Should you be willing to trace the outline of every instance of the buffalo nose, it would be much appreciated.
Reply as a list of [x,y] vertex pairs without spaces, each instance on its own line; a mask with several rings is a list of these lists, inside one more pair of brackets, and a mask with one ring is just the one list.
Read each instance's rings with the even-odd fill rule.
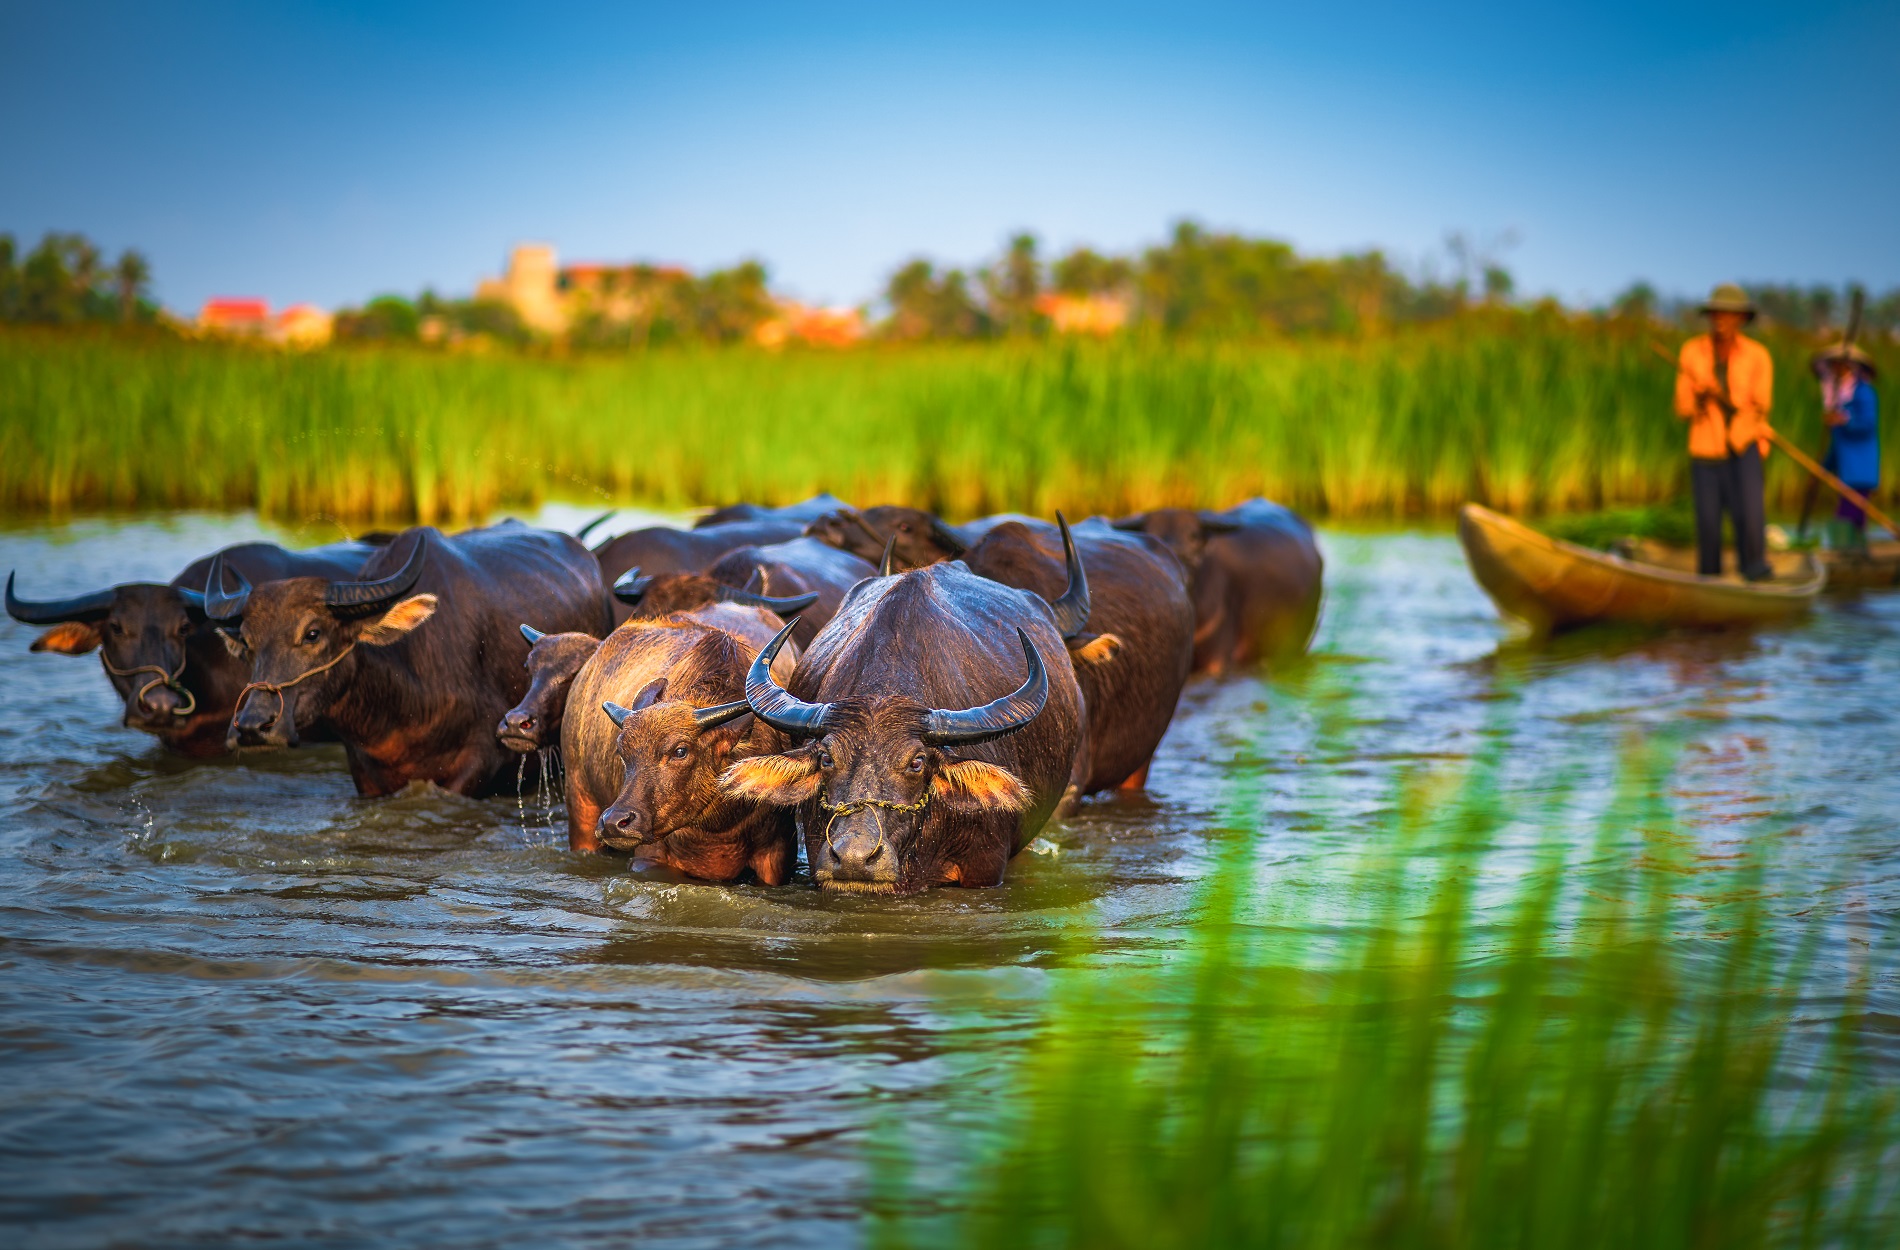
[[881,867],[886,847],[878,830],[849,831],[828,840],[828,849],[834,862],[834,874],[845,878],[869,878]]
[[157,685],[136,694],[131,711],[157,717],[167,716],[184,707],[184,701],[177,691],[165,685]]
[[636,809],[616,807],[610,808],[602,814],[600,821],[603,832],[622,838],[637,837],[642,834],[646,823],[642,813]]

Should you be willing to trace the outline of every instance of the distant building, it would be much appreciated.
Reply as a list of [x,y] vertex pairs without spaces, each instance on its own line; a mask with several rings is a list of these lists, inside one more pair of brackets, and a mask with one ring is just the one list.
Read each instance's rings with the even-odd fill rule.
[[203,333],[243,337],[263,337],[269,333],[271,325],[267,302],[263,299],[219,297],[207,300],[201,309],[196,321],[197,328]]
[[286,309],[273,319],[269,335],[272,341],[284,346],[295,348],[312,348],[322,346],[331,341],[334,329],[334,318],[332,314],[311,304],[297,304]]
[[792,301],[779,301],[777,315],[761,323],[753,333],[754,341],[764,347],[776,349],[795,341],[817,346],[842,347],[853,345],[865,337],[866,327],[862,311],[856,308],[842,307],[811,307]]
[[513,248],[505,274],[499,278],[484,279],[477,285],[476,300],[505,303],[514,309],[524,325],[532,330],[549,335],[559,335],[566,330],[568,319],[559,288],[555,249],[547,244],[523,244]]
[[1063,334],[1089,334],[1105,336],[1115,333],[1127,324],[1131,310],[1131,301],[1124,295],[1112,294],[1072,295],[1048,292],[1036,300],[1037,311],[1048,317],[1056,331]]

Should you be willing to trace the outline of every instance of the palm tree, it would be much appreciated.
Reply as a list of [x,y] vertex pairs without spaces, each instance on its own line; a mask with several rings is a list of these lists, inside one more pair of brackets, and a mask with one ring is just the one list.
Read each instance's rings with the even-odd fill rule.
[[135,319],[138,311],[138,303],[150,278],[150,266],[142,254],[132,249],[126,249],[121,255],[114,269],[114,274],[119,300],[121,321],[129,323]]

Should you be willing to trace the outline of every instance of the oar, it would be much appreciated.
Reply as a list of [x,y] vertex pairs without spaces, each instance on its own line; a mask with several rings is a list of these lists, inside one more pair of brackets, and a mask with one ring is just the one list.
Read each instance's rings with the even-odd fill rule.
[[[1805,539],[1820,483],[1818,478],[1810,477],[1804,491],[1800,516],[1797,528],[1797,539]],[[1864,291],[1857,287],[1851,294],[1850,314],[1843,342],[1847,346],[1851,346],[1857,337],[1861,323],[1864,304]],[[1824,431],[1824,444],[1822,460],[1825,460],[1832,441],[1831,431]]]
[[[1861,494],[1850,487],[1770,427],[1764,426],[1769,438],[1801,466],[1894,535],[1900,537],[1900,528]],[[1679,361],[1660,345],[1652,343],[1651,347],[1660,357],[1679,368]]]

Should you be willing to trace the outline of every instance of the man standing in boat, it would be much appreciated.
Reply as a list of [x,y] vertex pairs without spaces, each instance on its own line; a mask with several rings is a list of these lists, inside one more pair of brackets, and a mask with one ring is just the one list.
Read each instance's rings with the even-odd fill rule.
[[1721,284],[1700,311],[1710,320],[1710,332],[1688,340],[1680,351],[1675,401],[1677,414],[1688,422],[1699,573],[1710,577],[1722,573],[1722,516],[1729,516],[1735,533],[1739,571],[1749,581],[1765,580],[1773,575],[1766,559],[1763,460],[1769,448],[1768,417],[1772,396],[1772,360],[1765,346],[1739,333],[1757,312],[1739,285]]
[[[1844,341],[1817,353],[1812,363],[1821,380],[1824,418],[1832,433],[1823,466],[1864,497],[1872,494],[1878,485],[1879,453],[1877,400],[1872,383],[1878,372],[1865,351]],[[1830,547],[1844,554],[1863,555],[1867,554],[1865,511],[1842,496],[1830,527]]]

